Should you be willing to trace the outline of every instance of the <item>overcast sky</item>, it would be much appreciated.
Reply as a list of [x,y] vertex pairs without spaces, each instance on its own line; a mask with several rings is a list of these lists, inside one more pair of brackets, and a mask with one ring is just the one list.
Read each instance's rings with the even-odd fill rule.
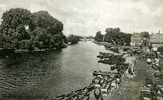
[[62,21],[64,25],[64,32],[66,35],[69,34],[90,35],[95,35],[96,32],[100,30],[104,31],[106,27],[120,27],[123,32],[130,32],[128,33],[144,31],[155,32],[159,30],[163,31],[163,0],[0,0],[0,15],[1,17],[3,12],[10,8],[18,8],[16,7],[26,8],[32,11],[33,12],[41,10],[47,10],[52,15],[56,18]]

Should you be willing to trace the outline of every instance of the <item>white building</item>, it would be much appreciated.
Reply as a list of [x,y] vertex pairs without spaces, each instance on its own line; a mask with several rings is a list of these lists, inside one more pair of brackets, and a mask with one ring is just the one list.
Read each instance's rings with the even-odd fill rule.
[[150,41],[153,47],[158,47],[163,46],[163,34],[159,33],[155,33],[157,34],[151,34],[150,37]]
[[133,46],[140,46],[142,43],[143,38],[142,37],[140,33],[135,33],[131,35],[131,41],[130,45]]

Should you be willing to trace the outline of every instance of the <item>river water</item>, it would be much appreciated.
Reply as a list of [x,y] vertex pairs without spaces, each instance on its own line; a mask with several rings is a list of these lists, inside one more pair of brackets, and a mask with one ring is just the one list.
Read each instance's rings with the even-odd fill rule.
[[4,95],[5,94],[12,94],[17,96],[21,95],[30,96],[50,96],[54,97],[62,94],[72,92],[70,91],[82,88],[90,83],[92,78],[92,72],[95,70],[109,70],[109,67],[107,65],[99,64],[97,62],[98,60],[96,56],[97,56],[100,51],[105,51],[105,48],[103,46],[97,45],[89,41],[85,42],[79,42],[78,44],[70,46],[61,50],[62,51],[52,51],[47,53],[35,54],[18,54],[10,56],[7,58],[0,58],[0,96]]

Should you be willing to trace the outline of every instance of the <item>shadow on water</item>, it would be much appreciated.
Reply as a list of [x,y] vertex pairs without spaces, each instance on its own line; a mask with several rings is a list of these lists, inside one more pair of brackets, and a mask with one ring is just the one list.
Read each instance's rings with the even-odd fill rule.
[[1,54],[0,61],[0,96],[6,95],[27,96],[45,96],[49,93],[45,92],[46,90],[41,87],[44,82],[48,77],[52,77],[49,75],[54,75],[55,69],[58,73],[60,69],[60,62],[59,58],[62,53],[61,51],[48,51],[50,52],[34,53],[27,53],[19,54],[9,53],[6,55]]

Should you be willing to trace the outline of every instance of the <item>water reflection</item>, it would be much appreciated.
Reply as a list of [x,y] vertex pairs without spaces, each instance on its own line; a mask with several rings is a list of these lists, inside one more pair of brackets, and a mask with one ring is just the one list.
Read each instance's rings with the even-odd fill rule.
[[[0,78],[0,93],[2,94],[0,95],[8,93],[6,94],[27,95],[47,95],[45,91],[42,89],[41,88],[42,81],[43,81],[49,77],[52,77],[49,75],[53,75],[51,73],[54,69],[55,67],[56,72],[60,68],[59,62],[57,59],[57,58],[60,53],[60,51],[58,51],[56,52],[43,53],[39,54],[27,54],[29,53],[23,54],[19,54],[11,55],[4,59],[1,59]],[[54,60],[58,63],[54,63],[53,61]]]
[[69,92],[72,90],[75,90],[83,87],[89,84],[92,78],[92,72],[95,70],[104,69],[108,69],[108,66],[99,64],[98,65],[96,56],[98,55],[99,51],[103,51],[105,50],[103,46],[99,46],[91,42],[80,42],[79,44],[71,46],[62,50],[63,51],[52,51],[47,53],[35,54],[20,54],[12,55],[7,58],[3,59],[1,57],[0,62],[0,94],[6,94],[27,95],[33,95],[31,96],[39,95],[52,96],[54,97],[61,94]]

